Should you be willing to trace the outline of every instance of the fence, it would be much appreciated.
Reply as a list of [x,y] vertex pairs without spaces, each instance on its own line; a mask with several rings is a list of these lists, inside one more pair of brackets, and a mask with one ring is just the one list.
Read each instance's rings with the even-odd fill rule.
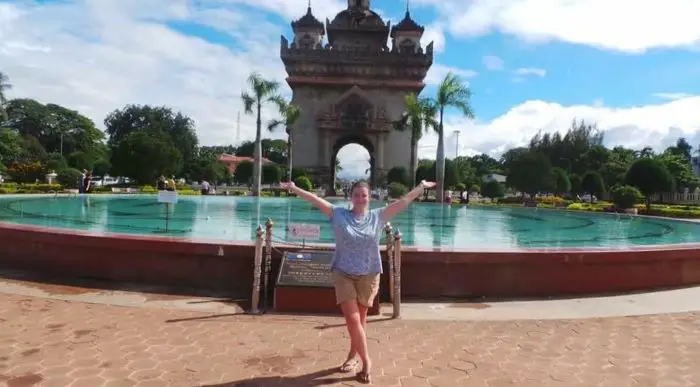
[[[260,313],[260,305],[268,305],[270,277],[272,265],[273,237],[273,221],[269,218],[265,226],[259,225],[256,230],[255,252],[253,270],[253,284],[251,300],[251,307],[248,313],[255,314]],[[390,223],[386,223],[384,227],[386,254],[388,260],[389,274],[389,296],[393,309],[392,318],[400,318],[401,314],[401,270],[402,234],[398,229],[394,230]],[[262,286],[262,300],[260,299]]]

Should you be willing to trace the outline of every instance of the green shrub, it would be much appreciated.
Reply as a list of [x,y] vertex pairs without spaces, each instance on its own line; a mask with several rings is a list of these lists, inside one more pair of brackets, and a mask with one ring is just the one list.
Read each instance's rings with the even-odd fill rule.
[[643,197],[640,191],[636,188],[628,185],[624,185],[613,188],[612,195],[613,202],[617,208],[623,209],[627,209],[632,208],[639,202],[643,200]]
[[312,189],[312,185],[308,177],[304,176],[298,176],[294,181],[295,185],[300,188],[304,190],[309,191]]
[[158,192],[156,188],[150,185],[146,185],[139,188],[142,193],[149,193],[149,194]]
[[76,169],[72,168],[66,168],[57,172],[56,180],[65,188],[72,189],[77,189],[79,184],[79,180],[82,174],[82,172]]
[[455,186],[455,190],[458,191],[463,192],[461,191],[466,191],[466,185],[463,183],[457,183]]
[[496,181],[492,180],[485,183],[482,188],[481,194],[486,197],[492,199],[502,198],[505,194],[505,190],[504,186],[500,183]]
[[388,194],[390,198],[398,198],[403,196],[408,192],[408,188],[404,185],[400,183],[396,182],[393,182],[389,184],[387,188]]
[[399,183],[403,185],[407,185],[410,184],[409,179],[409,174],[406,168],[397,166],[390,169],[387,174],[387,181],[389,184],[394,183]]

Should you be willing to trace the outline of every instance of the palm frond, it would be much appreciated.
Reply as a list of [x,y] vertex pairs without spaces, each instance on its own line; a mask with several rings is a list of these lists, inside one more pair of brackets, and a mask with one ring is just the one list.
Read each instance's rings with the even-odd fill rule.
[[286,125],[285,124],[285,122],[281,120],[277,119],[273,119],[275,120],[271,120],[268,124],[267,127],[269,131],[273,131],[277,129],[278,127]]
[[253,107],[256,101],[253,97],[246,92],[241,93],[241,98],[243,102],[244,108],[244,110],[246,114],[252,114],[253,112]]

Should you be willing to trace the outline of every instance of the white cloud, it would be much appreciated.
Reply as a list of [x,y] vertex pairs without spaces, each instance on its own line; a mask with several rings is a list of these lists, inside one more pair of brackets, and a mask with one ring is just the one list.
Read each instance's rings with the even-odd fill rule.
[[[281,80],[286,76],[279,57],[279,38],[282,28],[267,21],[262,14],[242,13],[241,3],[253,4],[242,0],[201,0],[196,4],[207,4],[209,8],[198,8],[183,0],[103,0],[99,2],[77,1],[17,6],[0,3],[0,70],[9,75],[14,86],[9,96],[35,98],[43,102],[54,102],[83,112],[101,126],[106,113],[130,103],[166,105],[182,111],[195,119],[202,144],[229,144],[236,138],[236,115],[242,108],[239,95],[251,70],[258,70],[266,77]],[[694,144],[700,143],[700,98],[679,94],[660,104],[620,109],[607,107],[601,102],[593,106],[563,106],[553,102],[527,101],[489,122],[469,122],[450,115],[446,122],[447,134],[460,129],[460,152],[474,151],[499,153],[507,147],[524,144],[540,129],[547,131],[566,130],[574,118],[598,122],[600,127],[606,130],[608,143],[637,147],[649,145],[659,148],[684,135]],[[236,43],[235,49],[182,34],[164,24],[166,20],[196,21],[229,34]],[[277,7],[279,11],[301,16],[307,1],[260,0],[254,4],[266,9]],[[451,69],[466,79],[477,74],[472,71],[435,64],[427,80],[434,84]],[[241,140],[253,139],[254,117],[241,115]],[[420,156],[434,156],[436,139],[431,134],[421,143]],[[314,2],[314,7],[331,13],[341,2]],[[363,161],[353,156],[362,150],[349,148],[347,159],[341,154],[343,164]],[[448,138],[448,155],[452,156],[456,143]],[[283,139],[284,133],[278,132],[267,136]],[[348,167],[356,172],[364,172],[363,167]],[[656,93],[669,98],[672,93]],[[272,118],[272,112],[266,111],[265,117]]]
[[546,70],[538,68],[518,68],[514,73],[518,76],[531,76],[529,75],[543,77],[546,75]]
[[344,178],[355,178],[368,177],[369,175],[365,173],[370,167],[370,156],[368,151],[360,145],[356,144],[348,144],[339,150],[337,157],[341,160],[339,165],[343,168],[338,174],[339,177]]
[[687,98],[692,97],[692,94],[684,93],[675,93],[661,92],[659,93],[655,93],[651,95],[653,96],[661,99],[670,100],[675,100]]
[[467,80],[474,77],[478,75],[478,73],[472,70],[456,68],[435,63],[437,64],[432,65],[425,79],[425,83],[431,85],[438,85],[443,79],[447,74],[451,72],[460,77],[468,84]]
[[496,56],[488,55],[489,56],[484,56],[482,59],[483,65],[484,65],[486,69],[493,71],[498,71],[503,69],[504,65],[504,64],[503,60]]
[[439,53],[444,52],[446,44],[444,32],[442,25],[436,24],[425,26],[425,30],[421,40],[421,42],[424,48],[432,41],[434,45],[434,52]]
[[[595,106],[582,105],[564,106],[556,103],[537,100],[528,101],[512,108],[502,115],[489,122],[472,121],[453,116],[448,117],[445,125],[446,141],[446,149],[448,157],[454,157],[455,142],[451,136],[454,130],[460,130],[460,154],[487,153],[498,156],[505,150],[512,147],[526,145],[534,134],[540,131],[552,133],[557,131],[565,133],[574,119],[583,119],[590,123],[597,123],[599,128],[605,132],[605,144],[609,146],[622,145],[638,149],[647,146],[661,150],[673,143],[678,137],[685,136],[694,146],[700,143],[700,97],[696,96],[676,100],[660,104],[625,108],[612,108],[601,105]],[[421,157],[435,157],[437,140],[435,135],[428,135],[421,141],[419,151]]]
[[605,0],[500,0],[416,0],[419,4],[435,6],[448,24],[449,31],[458,36],[477,36],[496,31],[517,36],[531,42],[554,40],[587,45],[614,50],[637,53],[653,48],[676,47],[697,47],[700,42],[700,24],[697,19],[700,14],[700,2],[696,0],[669,0],[665,1]]
[[[14,87],[9,97],[28,97],[77,109],[101,126],[106,113],[130,103],[166,105],[182,111],[196,120],[200,141],[204,144],[231,143],[235,138],[237,112],[243,110],[239,96],[249,73],[255,69],[268,78],[283,80],[286,74],[279,58],[279,42],[280,28],[252,15],[245,15],[247,23],[225,23],[238,18],[235,8],[213,9],[188,8],[185,1],[153,0],[140,2],[104,0],[98,3],[87,1],[24,6],[0,5],[0,18],[6,22],[0,25],[0,60],[2,71],[9,76]],[[187,36],[167,27],[164,23],[165,19],[188,20],[209,23],[232,36],[241,48],[237,51],[191,36]],[[254,133],[254,117],[241,115],[241,138],[250,140]],[[283,137],[281,131],[271,136]],[[272,119],[271,110],[264,115]]]

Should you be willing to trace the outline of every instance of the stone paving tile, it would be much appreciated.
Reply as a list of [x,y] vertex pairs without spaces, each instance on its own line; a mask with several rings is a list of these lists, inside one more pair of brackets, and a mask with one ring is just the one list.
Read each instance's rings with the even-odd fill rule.
[[[0,385],[11,387],[46,386],[71,387],[173,387],[356,386],[352,376],[333,372],[347,351],[347,335],[340,319],[331,317],[249,316],[216,315],[176,310],[160,310],[87,304],[0,294]],[[380,320],[369,323],[369,344],[374,357],[374,386],[474,387],[529,386],[655,386],[700,386],[700,313],[567,321],[441,322]]]

